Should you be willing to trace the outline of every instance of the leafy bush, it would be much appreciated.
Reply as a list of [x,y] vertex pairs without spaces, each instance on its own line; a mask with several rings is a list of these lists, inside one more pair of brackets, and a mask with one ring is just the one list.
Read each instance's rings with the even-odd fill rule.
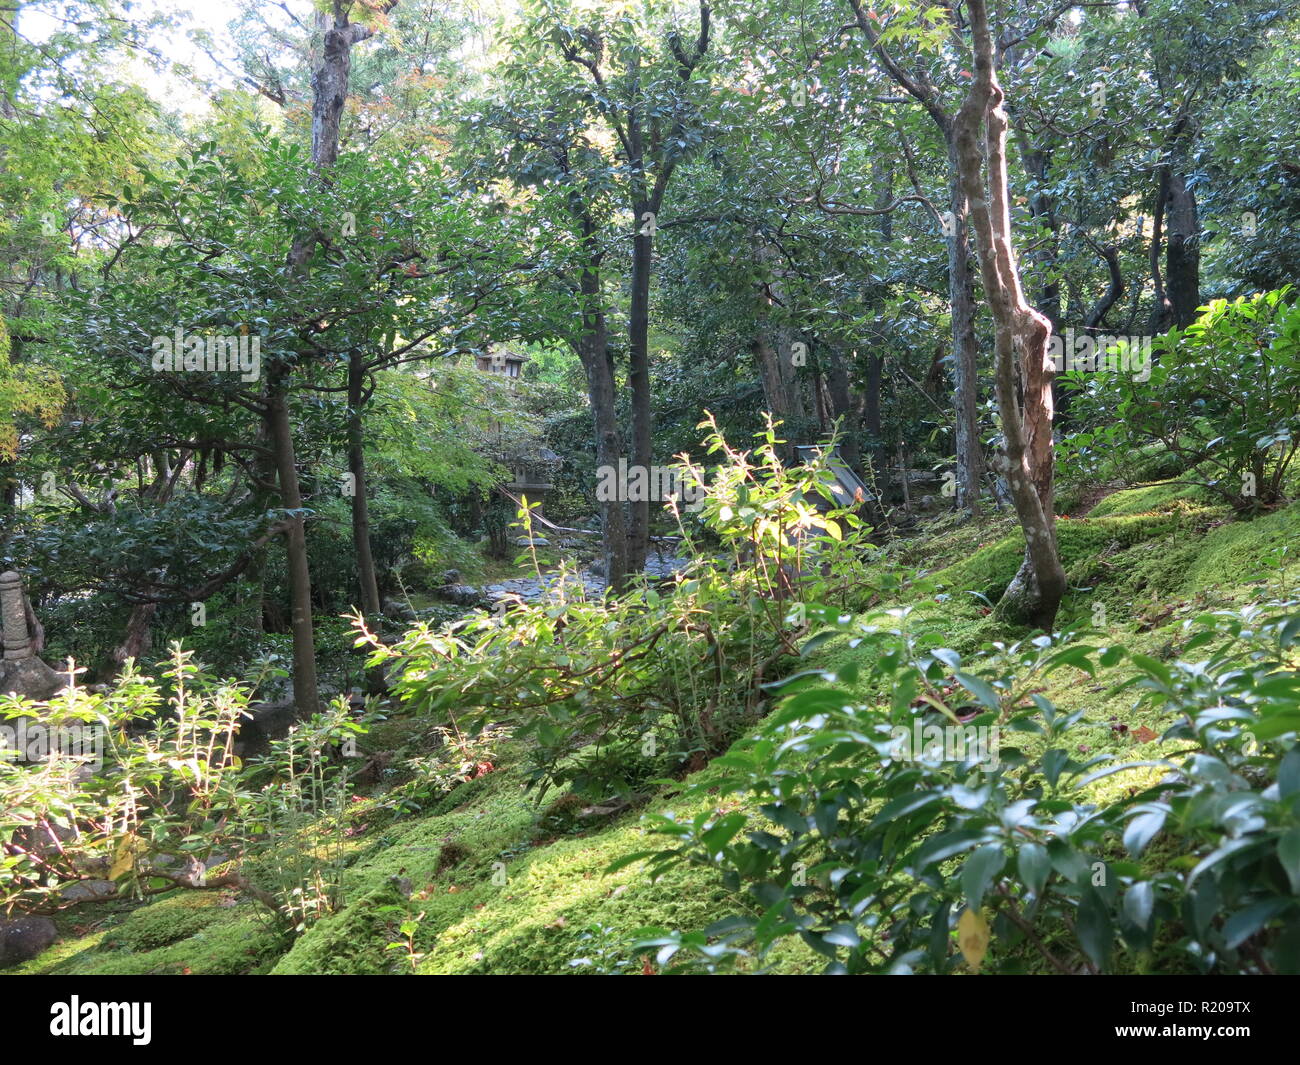
[[[245,838],[254,841],[252,868],[276,902],[278,912],[299,933],[318,919],[341,908],[345,842],[344,819],[350,795],[348,763],[355,734],[365,729],[350,718],[345,705],[340,704],[294,727],[284,739],[272,741],[270,754],[253,769],[274,778],[262,787],[249,787],[240,797],[238,813]],[[341,748],[345,758],[332,757],[335,750]]]
[[[791,935],[827,957],[827,971],[845,973],[952,972],[963,957],[971,970],[1018,972],[1032,965],[1063,973],[1108,971],[1118,960],[1142,970],[1160,953],[1162,972],[1181,963],[1200,972],[1300,973],[1300,675],[1293,664],[1300,619],[1293,603],[1198,618],[1185,650],[1211,649],[1205,660],[1164,663],[1118,646],[1101,648],[1045,636],[1004,648],[976,667],[942,646],[942,634],[914,629],[906,609],[888,627],[844,624],[822,611],[832,630],[851,630],[861,653],[835,675],[803,674],[785,681],[786,700],[751,743],[715,762],[724,772],[706,785],[724,797],[720,806],[690,821],[655,815],[650,825],[672,841],[661,849],[626,856],[618,866],[648,858],[653,875],[686,861],[715,867],[733,891],[745,884],[762,909],[698,931],[648,930],[640,944],[717,969],[754,948],[761,955]],[[1037,689],[1043,674],[1068,667],[1089,673],[1124,663],[1129,674],[1119,685],[1168,712],[1170,756],[1101,768],[1111,754],[1077,762],[1065,741],[1083,712],[1063,713]],[[993,729],[993,754],[906,743],[919,725]],[[1115,772],[1125,774],[1129,794],[1102,806],[1088,800],[1087,786]],[[844,686],[862,679],[886,694],[867,706]],[[736,809],[730,793],[746,796],[745,809]],[[999,742],[1002,733],[1021,739],[1014,747]],[[1147,851],[1164,834],[1160,858]]]
[[1071,437],[1066,450],[1078,460],[1101,454],[1124,454],[1141,463],[1154,443],[1165,456],[1180,460],[1182,468],[1244,513],[1269,508],[1285,501],[1285,477],[1300,440],[1300,310],[1289,288],[1233,300],[1212,300],[1194,324],[1155,339],[1150,379],[1144,383],[1122,375],[1090,380],[1082,374],[1069,375],[1082,390],[1071,410],[1099,427]]
[[[254,896],[291,927],[301,929],[337,902],[338,851],[317,837],[324,817],[341,818],[347,761],[334,755],[361,727],[342,702],[294,729],[266,758],[245,766],[234,756],[236,735],[248,709],[248,688],[208,676],[178,644],[162,681],[141,675],[131,661],[107,692],[72,686],[43,704],[8,695],[0,697],[6,739],[22,736],[25,744],[0,746],[0,911],[49,912],[67,903],[66,889],[79,881],[107,879],[119,885],[115,897],[144,896],[175,888],[232,887]],[[215,876],[208,875],[215,854],[228,857]]]
[[565,785],[593,798],[634,793],[654,777],[702,763],[762,714],[768,698],[762,687],[798,649],[797,636],[807,627],[801,603],[808,598],[847,604],[868,595],[866,531],[851,511],[835,504],[828,486],[831,475],[822,463],[786,469],[777,455],[775,428],[770,426],[753,456],[734,450],[709,422],[708,450],[722,459],[710,483],[702,466],[683,466],[683,475],[705,491],[697,517],[702,529],[721,542],[730,559],[705,557],[682,524],[688,548],[697,556],[672,582],[656,587],[644,580],[620,598],[588,598],[575,573],[553,583],[549,597],[495,616],[483,613],[440,631],[420,624],[390,648],[365,631],[362,638],[374,648],[371,663],[398,662],[397,693],[403,701],[438,716],[463,739],[490,723],[509,723],[516,735],[531,738],[532,780],[544,786]]

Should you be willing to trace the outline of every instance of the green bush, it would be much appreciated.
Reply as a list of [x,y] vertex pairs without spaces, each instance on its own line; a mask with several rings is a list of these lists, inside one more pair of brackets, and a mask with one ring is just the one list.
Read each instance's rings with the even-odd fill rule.
[[[1158,952],[1161,972],[1184,965],[1200,972],[1300,973],[1300,674],[1293,666],[1300,621],[1294,602],[1198,618],[1185,652],[1209,652],[1205,660],[1168,665],[1120,646],[1101,648],[1045,636],[1005,648],[977,667],[942,646],[942,634],[913,627],[905,609],[892,627],[853,626],[862,653],[832,674],[795,675],[784,686],[789,695],[749,747],[717,760],[728,772],[717,791],[745,795],[745,808],[683,820],[656,814],[649,824],[672,843],[625,857],[617,866],[648,858],[654,876],[683,861],[715,867],[732,890],[746,886],[763,911],[698,930],[654,930],[638,945],[659,947],[661,957],[718,969],[755,948],[761,956],[794,936],[827,958],[827,971],[844,973],[953,972],[964,960],[969,971],[1019,972],[1028,967],[1066,973],[1148,968]],[[1040,692],[1043,675],[1061,668],[1095,672],[1124,663],[1128,675],[1119,685],[1167,714],[1170,756],[1117,766],[1107,754],[1079,763],[1065,739],[1083,712],[1063,713]],[[1125,774],[1128,794],[1104,806],[1088,801],[1087,786],[1111,774]],[[946,725],[945,743],[986,727],[992,747],[939,746],[928,729]],[[865,670],[881,698],[866,706],[848,690]],[[1151,861],[1147,846],[1163,834],[1164,861]],[[825,611],[830,633],[845,627]]]
[[[294,728],[286,739],[274,742],[270,756],[245,766],[235,756],[235,739],[249,706],[249,689],[208,676],[178,644],[161,681],[140,674],[130,662],[106,693],[72,686],[45,703],[0,695],[0,722],[27,741],[21,751],[0,746],[0,912],[46,910],[61,905],[64,888],[81,880],[106,878],[118,884],[117,897],[142,897],[176,886],[197,891],[211,886],[235,888],[265,904],[277,919],[298,930],[339,904],[342,833],[337,831],[347,790],[348,745],[361,726],[342,702]],[[228,858],[218,875],[209,878],[214,853]]]
[[[639,793],[656,777],[701,764],[762,715],[770,698],[762,685],[780,675],[782,663],[797,653],[797,637],[807,627],[801,603],[813,599],[849,607],[865,599],[886,579],[867,570],[872,552],[853,510],[837,506],[828,487],[830,473],[821,463],[787,469],[778,458],[775,429],[769,426],[753,456],[734,450],[709,423],[708,452],[720,458],[711,478],[702,467],[683,467],[685,481],[702,487],[696,521],[727,555],[722,560],[695,549],[696,559],[663,590],[643,581],[621,597],[589,598],[576,580],[556,583],[550,596],[494,616],[482,613],[452,627],[417,626],[390,647],[372,637],[372,666],[395,660],[401,665],[395,692],[408,704],[435,715],[463,738],[491,722],[506,723],[530,741],[534,783],[569,787],[593,799]],[[688,551],[694,541],[683,519]]]
[[1086,469],[1093,455],[1131,456],[1128,474],[1153,451],[1177,463],[1182,477],[1203,484],[1242,513],[1272,508],[1285,500],[1284,483],[1300,438],[1300,310],[1289,288],[1229,301],[1212,300],[1194,324],[1155,339],[1150,379],[1143,382],[1121,374],[1089,380],[1082,374],[1067,375],[1080,390],[1073,412],[1099,427],[1070,437],[1065,452]]

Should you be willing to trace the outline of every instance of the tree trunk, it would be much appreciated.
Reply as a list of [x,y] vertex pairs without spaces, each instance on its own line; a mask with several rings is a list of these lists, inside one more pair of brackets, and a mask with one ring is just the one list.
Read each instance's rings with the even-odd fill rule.
[[363,427],[365,363],[359,349],[350,352],[348,369],[347,458],[352,490],[351,505],[352,530],[362,613],[369,619],[381,611],[377,577],[370,539]]
[[[301,495],[288,404],[289,366],[274,360],[268,369],[265,402],[265,418],[275,457],[282,504],[291,514],[285,540],[290,584],[295,708],[301,718],[319,710],[312,612],[312,594]],[[320,62],[313,74],[312,145],[311,156],[318,180],[323,182],[338,157],[341,117],[348,93],[351,47],[371,36],[373,31],[362,25],[349,23],[345,5],[335,2],[333,23],[325,32]],[[289,253],[289,269],[296,275],[303,275],[320,234],[311,231],[296,239]]]
[[[1153,221],[1153,231],[1149,252],[1150,268],[1154,286],[1153,305],[1149,329],[1152,334],[1163,333],[1174,327],[1183,328],[1195,320],[1200,301],[1199,272],[1199,217],[1194,191],[1188,187],[1186,178],[1167,167],[1161,167]],[[1165,270],[1161,271],[1160,258],[1162,247],[1165,253]]]
[[122,668],[128,659],[134,659],[138,664],[151,645],[151,626],[158,607],[157,603],[138,603],[133,606],[128,619],[122,643],[115,648],[111,657],[114,675]]
[[[995,325],[996,387],[1005,444],[1003,470],[1026,541],[1025,560],[997,606],[1001,618],[1050,631],[1066,587],[1065,573],[1059,558],[1053,512],[1054,446],[1052,436],[1052,369],[1048,357],[1051,323],[1026,300],[1012,242],[1006,152],[1007,120],[994,63],[994,49],[985,0],[970,0],[968,6],[974,49],[975,76],[955,122],[958,167],[977,239],[984,289]],[[1018,400],[1016,363],[1018,353],[1023,384],[1023,411]],[[987,125],[982,146],[980,130]]]
[[[776,420],[785,423],[787,436],[791,442],[783,457],[792,458],[796,437],[802,433],[809,416],[795,360],[795,343],[799,342],[795,331],[783,323],[772,324],[769,311],[777,302],[784,302],[780,282],[774,278],[758,288],[758,309],[754,339],[751,344],[759,369],[767,408]],[[774,259],[774,248],[761,242],[755,234],[753,244],[755,259],[766,266]],[[806,360],[807,345],[802,351]]]
[[[630,283],[631,287],[629,321],[629,384],[631,395],[631,463],[648,471],[653,466],[651,408],[648,343],[649,317],[649,293],[653,261],[653,226],[643,219],[647,213],[654,217],[655,208],[649,200],[638,197],[634,204],[634,236]],[[627,563],[631,572],[640,572],[644,567],[648,551],[650,504],[648,499],[629,502]]]
[[878,493],[883,493],[888,481],[887,466],[887,447],[883,437],[883,427],[881,405],[883,377],[883,357],[874,354],[868,356],[862,423],[869,440],[870,461]]
[[[135,603],[129,615],[122,642],[111,652],[109,665],[110,675],[116,676],[129,658],[138,662],[152,645],[152,627],[158,608],[158,603]],[[155,503],[166,503],[172,496],[177,478],[189,460],[191,451],[182,451],[174,471],[166,449],[158,449],[153,453],[154,479],[144,494]],[[29,625],[34,633],[39,630],[39,648],[33,640],[34,649],[38,651],[44,644],[44,632],[25,596]]]
[[[616,412],[616,396],[613,364],[609,356],[607,322],[602,301],[599,252],[597,248],[597,231],[589,216],[583,216],[582,223],[583,240],[587,258],[580,279],[583,302],[583,333],[578,345],[578,351],[586,373],[594,423],[597,465],[616,470],[622,457],[622,448]],[[623,501],[616,498],[600,502],[604,564],[608,587],[616,594],[622,591],[628,572],[628,541]]]
[[954,447],[956,455],[956,505],[978,512],[984,469],[984,462],[979,433],[977,343],[975,328],[976,309],[967,224],[967,202],[958,168],[956,139],[950,123],[944,131],[948,146],[950,165],[949,209],[953,220],[948,246],[949,299],[951,312],[953,401],[954,405]]
[[954,121],[926,74],[910,74],[898,65],[883,38],[874,12],[869,13],[861,0],[847,0],[857,24],[869,42],[881,66],[898,85],[923,106],[944,138],[948,154],[949,204],[951,223],[948,232],[948,267],[952,338],[952,375],[954,400],[957,504],[977,512],[984,466],[979,437],[977,393],[978,387],[974,292],[967,227],[968,205],[961,178]]
[[[827,390],[830,398],[831,416],[839,421],[841,430],[840,451],[841,457],[850,468],[861,476],[864,472],[862,455],[859,441],[860,413],[850,386],[849,377],[843,356],[836,342],[832,341],[819,346],[819,354],[825,354]],[[879,365],[879,357],[873,357],[875,363]],[[877,403],[879,378],[877,374]]]
[[1200,303],[1199,215],[1194,190],[1189,187],[1185,176],[1169,172],[1166,212],[1166,292],[1169,304],[1171,325],[1182,329],[1195,321]]
[[319,711],[319,703],[313,629],[311,583],[308,560],[303,509],[287,402],[285,370],[272,368],[267,376],[266,419],[275,457],[282,505],[290,514],[286,516],[289,522],[285,537],[291,606],[291,630],[293,638],[293,672],[295,709],[299,717],[307,717]]
[[765,405],[775,419],[784,422],[789,421],[791,414],[791,404],[779,365],[780,356],[771,341],[769,331],[761,318],[756,324],[756,333],[751,345],[751,349],[755,357],[763,389]]

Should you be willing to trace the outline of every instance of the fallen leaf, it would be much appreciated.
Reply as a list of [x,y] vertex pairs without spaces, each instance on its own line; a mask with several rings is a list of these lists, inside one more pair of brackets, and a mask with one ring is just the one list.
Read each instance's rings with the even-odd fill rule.
[[990,929],[982,915],[968,908],[963,913],[958,923],[958,940],[961,953],[974,972],[978,972],[985,956],[991,939]]

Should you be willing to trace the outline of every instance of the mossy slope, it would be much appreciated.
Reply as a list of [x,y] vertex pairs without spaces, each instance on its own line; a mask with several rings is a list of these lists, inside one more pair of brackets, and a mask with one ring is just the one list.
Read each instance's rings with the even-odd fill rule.
[[[304,973],[493,973],[642,972],[654,964],[625,950],[629,933],[646,926],[698,929],[744,905],[704,869],[681,869],[651,884],[637,865],[606,875],[610,862],[649,845],[637,809],[612,818],[582,817],[580,806],[562,799],[539,809],[525,788],[517,750],[506,748],[495,770],[414,816],[365,828],[365,803],[353,814],[363,829],[352,842],[345,878],[346,907],[289,944],[273,935],[248,903],[214,893],[169,895],[124,912],[121,902],[98,914],[73,913],[60,918],[66,938],[20,971],[39,973],[243,972]],[[1241,523],[1186,486],[1155,485],[1113,493],[1083,518],[1060,520],[1060,544],[1071,583],[1061,623],[1096,624],[1150,653],[1170,658],[1178,650],[1182,620],[1206,608],[1261,599],[1264,582],[1286,580],[1286,571],[1269,565],[1300,532],[1300,505]],[[987,609],[1019,565],[1023,542],[1006,513],[956,527],[942,522],[896,551],[899,558],[931,569],[936,595],[916,607],[921,614],[942,622],[951,645],[968,654],[987,641],[1022,635],[998,629]],[[1061,672],[1045,693],[1066,708],[1084,708],[1089,724],[1077,741],[1086,749],[1132,751],[1142,725],[1158,732],[1160,723],[1134,711],[1131,697],[1106,697],[1106,677],[1090,681]],[[720,810],[736,801],[718,793],[685,804],[675,788],[652,799],[648,808],[692,815],[713,804]],[[818,961],[796,948],[775,959],[779,971],[815,971]],[[851,652],[842,642],[818,651],[811,663],[831,670]],[[408,916],[420,918],[413,943],[406,944],[397,928]],[[709,782],[707,767],[691,782]],[[1116,779],[1106,787],[1132,786]]]

